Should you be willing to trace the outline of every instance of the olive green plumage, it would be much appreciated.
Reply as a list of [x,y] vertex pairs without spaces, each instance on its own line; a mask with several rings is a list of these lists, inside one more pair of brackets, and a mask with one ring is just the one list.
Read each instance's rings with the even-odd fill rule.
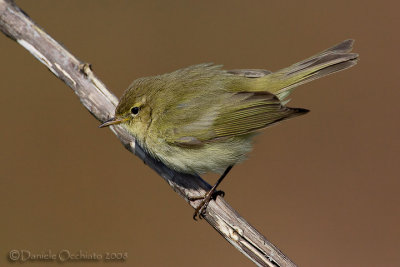
[[134,81],[124,93],[116,110],[115,117],[105,125],[121,123],[149,153],[177,171],[195,174],[210,172],[222,173],[225,169],[245,159],[246,155],[252,148],[252,139],[259,130],[277,122],[307,113],[305,109],[286,107],[287,97],[293,88],[299,85],[349,67],[356,64],[358,54],[350,53],[353,41],[347,40],[308,59],[273,73],[260,70],[237,70],[231,71],[223,70],[220,65],[204,64],[192,66],[169,73],[152,77],[141,78]]

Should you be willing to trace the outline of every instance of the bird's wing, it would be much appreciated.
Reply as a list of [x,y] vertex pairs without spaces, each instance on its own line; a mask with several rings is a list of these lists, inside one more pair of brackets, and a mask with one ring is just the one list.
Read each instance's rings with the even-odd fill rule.
[[[187,147],[196,147],[201,146],[207,143],[216,142],[224,138],[248,134],[285,119],[304,114],[309,110],[284,107],[276,96],[267,92],[236,92],[220,98],[218,102],[213,105],[204,105],[211,107],[203,111],[200,106],[194,108],[193,105],[203,105],[200,101],[194,103],[185,107],[175,119],[179,119],[175,124],[170,122],[171,127],[165,132],[166,141],[172,144]],[[185,118],[185,116],[192,116],[192,110],[199,111],[197,115],[196,119]]]

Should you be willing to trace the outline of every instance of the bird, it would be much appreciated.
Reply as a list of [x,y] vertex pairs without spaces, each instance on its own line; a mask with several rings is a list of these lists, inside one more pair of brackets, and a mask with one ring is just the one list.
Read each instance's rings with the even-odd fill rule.
[[234,165],[246,159],[253,146],[253,139],[262,129],[282,121],[306,114],[309,110],[301,108],[287,107],[290,93],[298,86],[353,66],[357,63],[358,54],[351,52],[354,40],[349,39],[311,57],[275,72],[252,69],[224,70],[222,66],[209,63],[194,65],[165,74],[135,79],[123,94],[115,110],[115,116],[103,122],[99,127],[103,127],[120,124],[151,156],[178,172],[199,175],[211,172],[221,175],[212,188],[202,197],[189,199],[193,201],[202,199],[192,218],[202,218],[209,201],[216,195],[224,193],[216,189]]

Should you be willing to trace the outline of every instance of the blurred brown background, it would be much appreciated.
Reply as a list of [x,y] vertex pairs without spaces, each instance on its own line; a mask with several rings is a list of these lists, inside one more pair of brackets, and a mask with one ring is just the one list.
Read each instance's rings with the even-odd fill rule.
[[[96,73],[118,97],[134,78],[172,71],[188,65],[205,62],[224,64],[226,68],[262,68],[276,70],[306,58],[347,38],[356,38],[355,50],[362,58],[356,67],[298,88],[292,97],[291,106],[311,109],[311,113],[268,129],[257,138],[255,148],[248,161],[235,168],[221,187],[227,194],[226,199],[252,224],[296,263],[301,266],[400,266],[399,154],[400,150],[399,101],[399,1],[309,1],[305,3],[297,1],[134,1],[22,0],[17,2],[36,22],[80,59],[92,63]],[[0,266],[8,265],[7,256],[11,249],[26,249],[36,254],[50,249],[54,254],[63,249],[100,253],[107,252],[128,252],[126,263],[106,263],[111,266],[254,266],[251,262],[231,246],[204,222],[194,222],[191,217],[193,210],[155,173],[122,147],[111,131],[97,128],[99,124],[82,106],[73,92],[16,43],[0,35],[1,110],[2,118],[0,166]],[[79,263],[74,266],[100,266],[105,263]],[[214,182],[217,176],[207,175],[209,181]],[[26,265],[43,266],[38,262]],[[53,262],[45,266],[59,265]]]

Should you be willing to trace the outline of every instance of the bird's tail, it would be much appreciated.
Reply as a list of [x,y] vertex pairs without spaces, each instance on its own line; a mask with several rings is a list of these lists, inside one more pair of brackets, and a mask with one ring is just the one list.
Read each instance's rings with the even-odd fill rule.
[[[346,40],[312,57],[297,63],[291,66],[278,71],[253,80],[256,84],[257,90],[263,91],[267,90],[267,91],[276,95],[280,100],[284,100],[289,95],[293,88],[316,79],[323,77],[332,73],[346,69],[356,64],[359,55],[355,53],[349,53],[352,49],[354,41],[352,40]],[[285,103],[289,101],[286,99]]]

